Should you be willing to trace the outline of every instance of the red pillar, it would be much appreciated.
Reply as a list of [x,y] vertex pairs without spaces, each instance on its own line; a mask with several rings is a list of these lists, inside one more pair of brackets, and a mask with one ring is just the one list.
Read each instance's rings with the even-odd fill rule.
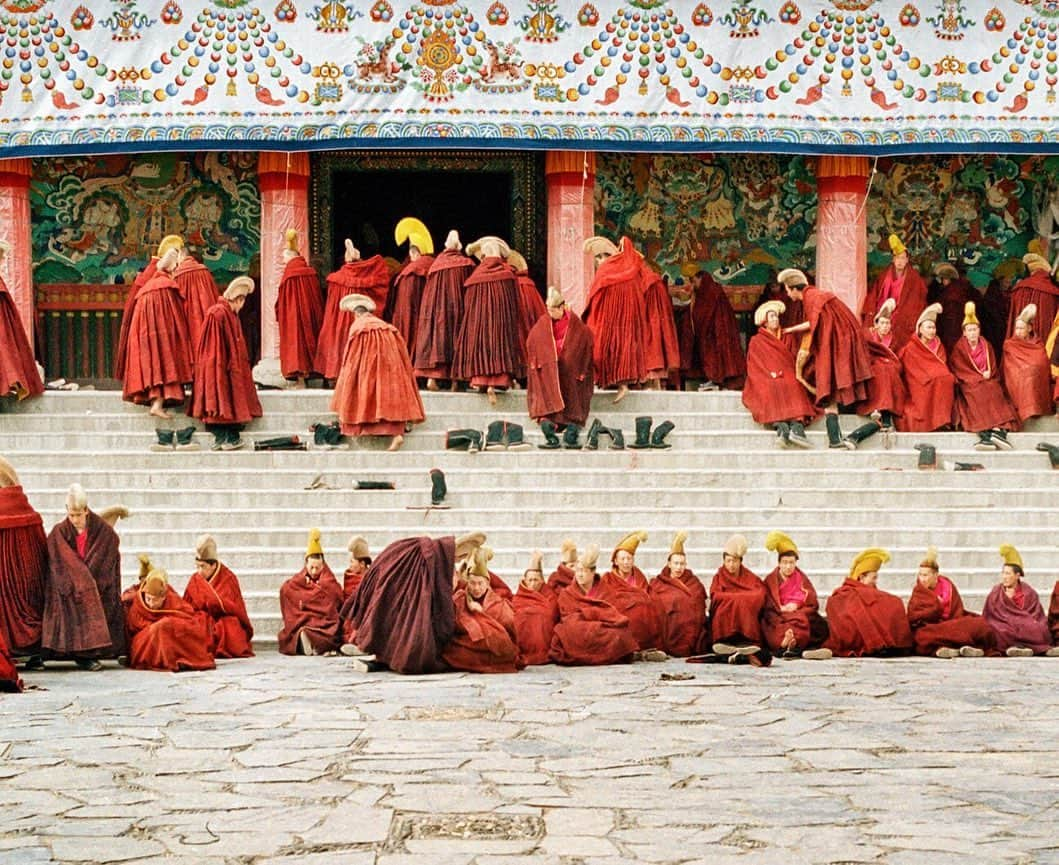
[[5,260],[2,275],[17,309],[31,346],[34,344],[34,302],[33,289],[31,219],[29,196],[29,187],[31,175],[31,161],[27,158],[0,159],[0,238],[11,244],[11,251]]
[[816,283],[818,287],[834,292],[857,314],[867,293],[867,222],[866,207],[869,161],[867,157],[840,156],[822,156],[818,158],[817,176],[818,194]]
[[595,153],[550,150],[546,155],[545,168],[547,188],[548,243],[547,282],[561,291],[572,308],[579,314],[584,308],[594,271],[591,257],[583,252],[583,242],[594,234]]

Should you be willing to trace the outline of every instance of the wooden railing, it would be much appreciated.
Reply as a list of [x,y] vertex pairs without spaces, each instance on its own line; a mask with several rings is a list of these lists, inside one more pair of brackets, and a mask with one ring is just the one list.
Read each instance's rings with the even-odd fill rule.
[[49,378],[84,379],[108,379],[113,377],[114,357],[118,341],[124,305],[129,285],[56,283],[52,284],[38,284],[35,289],[38,353]]

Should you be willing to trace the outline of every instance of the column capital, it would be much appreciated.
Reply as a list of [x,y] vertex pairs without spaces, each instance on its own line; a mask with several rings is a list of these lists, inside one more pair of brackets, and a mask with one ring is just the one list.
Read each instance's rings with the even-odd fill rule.
[[596,176],[596,153],[588,151],[578,151],[550,150],[545,153],[545,176],[556,174],[571,173],[582,175]]

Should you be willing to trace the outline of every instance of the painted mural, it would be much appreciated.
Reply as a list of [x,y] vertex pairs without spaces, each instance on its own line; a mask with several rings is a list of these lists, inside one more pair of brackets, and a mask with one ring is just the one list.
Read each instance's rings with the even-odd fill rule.
[[260,245],[260,209],[256,154],[204,152],[192,154],[163,153],[137,156],[118,155],[34,160],[31,195],[34,278],[35,283],[129,283],[144,265],[162,237],[173,232],[184,237],[222,285],[236,275],[245,274]]

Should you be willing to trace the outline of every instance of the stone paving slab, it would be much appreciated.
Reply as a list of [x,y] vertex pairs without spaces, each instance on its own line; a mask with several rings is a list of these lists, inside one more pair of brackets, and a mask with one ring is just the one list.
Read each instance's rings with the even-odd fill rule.
[[[0,697],[0,864],[125,863],[129,865],[600,865],[655,863],[739,865],[1059,865],[1055,826],[1059,819],[1059,661],[1028,659],[842,661],[778,663],[769,669],[687,666],[678,661],[592,669],[534,668],[513,676],[405,677],[355,673],[346,659],[292,659],[268,654],[189,676],[132,672],[111,665],[95,674],[56,669],[27,675],[27,693]],[[692,681],[660,681],[666,672],[693,672]]]

